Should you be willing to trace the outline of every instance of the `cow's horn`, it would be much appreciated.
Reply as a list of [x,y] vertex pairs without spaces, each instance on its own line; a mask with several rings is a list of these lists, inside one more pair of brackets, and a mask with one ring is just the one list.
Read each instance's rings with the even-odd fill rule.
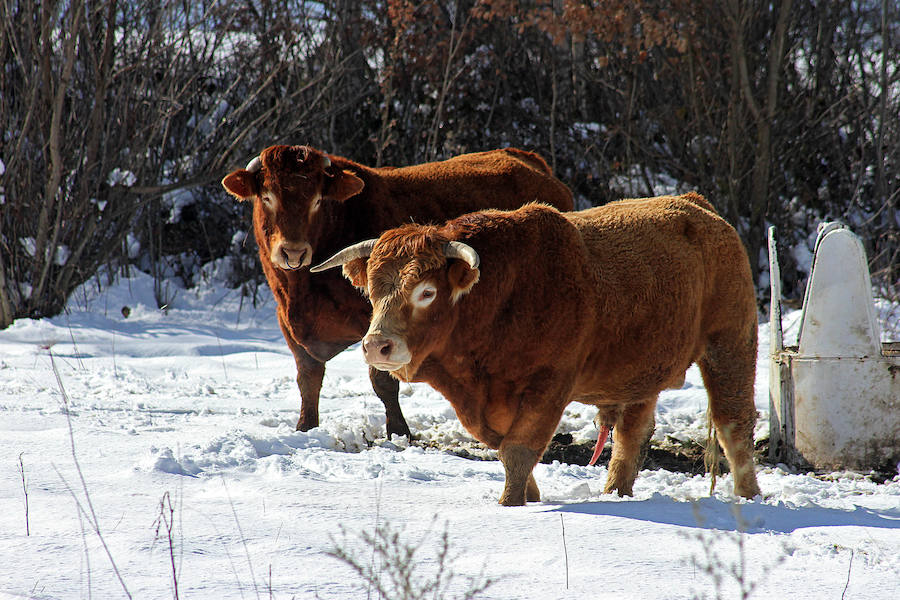
[[476,251],[470,246],[461,242],[453,241],[449,241],[445,248],[444,253],[447,258],[453,258],[463,260],[473,269],[477,269],[480,263],[480,259]]
[[324,262],[310,268],[310,272],[318,272],[342,265],[359,258],[369,257],[377,240],[371,239],[350,246],[340,251]]
[[325,169],[331,166],[332,163],[329,157],[325,155],[323,155],[321,159],[321,169]]
[[247,165],[245,170],[250,171],[248,172],[254,173],[258,172],[262,167],[260,158],[256,155]]

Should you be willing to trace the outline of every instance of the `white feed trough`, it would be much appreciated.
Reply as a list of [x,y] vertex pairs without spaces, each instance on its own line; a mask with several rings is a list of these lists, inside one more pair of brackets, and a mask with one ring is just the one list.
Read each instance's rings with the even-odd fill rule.
[[770,458],[778,462],[799,465],[807,463],[818,469],[847,469],[864,470],[896,467],[900,458],[900,342],[881,343],[865,253],[859,238],[840,223],[821,225],[816,242],[812,268],[803,303],[798,345],[784,347],[781,320],[781,283],[773,229],[769,228],[769,250],[771,286],[770,347]]

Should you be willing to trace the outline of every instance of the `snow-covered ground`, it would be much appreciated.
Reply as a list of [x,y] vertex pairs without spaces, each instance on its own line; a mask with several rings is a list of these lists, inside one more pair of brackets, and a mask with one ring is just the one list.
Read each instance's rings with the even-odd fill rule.
[[[539,464],[535,472],[544,500],[525,507],[507,509],[496,504],[504,481],[500,462],[471,460],[383,436],[384,413],[370,386],[358,347],[352,347],[328,364],[321,404],[321,427],[307,433],[294,432],[299,405],[293,360],[276,325],[272,299],[253,309],[233,291],[211,285],[200,292],[181,290],[169,312],[155,310],[150,278],[139,275],[98,292],[96,282],[74,295],[65,314],[40,321],[19,320],[0,335],[0,598],[174,598],[201,598],[378,598],[375,588],[332,553],[339,548],[391,590],[392,552],[412,551],[412,574],[423,582],[442,574],[446,598],[459,597],[485,579],[493,581],[479,598],[741,598],[741,584],[756,598],[900,598],[900,478],[878,485],[859,475],[837,473],[828,479],[766,466],[758,469],[764,497],[749,502],[733,498],[728,475],[709,497],[709,478],[662,471],[642,471],[631,499],[601,495],[606,468]],[[425,385],[402,385],[401,402],[411,428],[426,442],[465,445],[469,439],[446,401]],[[701,439],[705,436],[705,391],[693,367],[683,389],[662,394],[656,436]],[[581,441],[595,437],[592,408],[572,404],[559,427]],[[756,435],[767,434],[767,328],[762,326],[756,402],[762,416]],[[363,540],[377,529],[395,543],[384,554]],[[440,550],[449,550],[440,568]]]

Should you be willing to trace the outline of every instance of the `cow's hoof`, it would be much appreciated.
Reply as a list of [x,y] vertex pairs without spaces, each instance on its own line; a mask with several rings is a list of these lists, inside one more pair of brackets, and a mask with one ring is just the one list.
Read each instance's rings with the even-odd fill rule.
[[414,438],[409,428],[407,427],[387,427],[387,438],[390,440],[392,436],[396,435],[401,437],[406,436],[409,441],[412,441]]

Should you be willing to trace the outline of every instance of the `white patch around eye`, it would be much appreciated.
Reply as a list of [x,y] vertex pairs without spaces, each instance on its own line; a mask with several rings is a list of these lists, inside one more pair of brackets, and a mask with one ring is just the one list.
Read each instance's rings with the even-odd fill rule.
[[416,309],[423,309],[427,307],[433,302],[437,295],[437,288],[431,281],[422,281],[414,287],[411,293],[410,299],[412,306]]

